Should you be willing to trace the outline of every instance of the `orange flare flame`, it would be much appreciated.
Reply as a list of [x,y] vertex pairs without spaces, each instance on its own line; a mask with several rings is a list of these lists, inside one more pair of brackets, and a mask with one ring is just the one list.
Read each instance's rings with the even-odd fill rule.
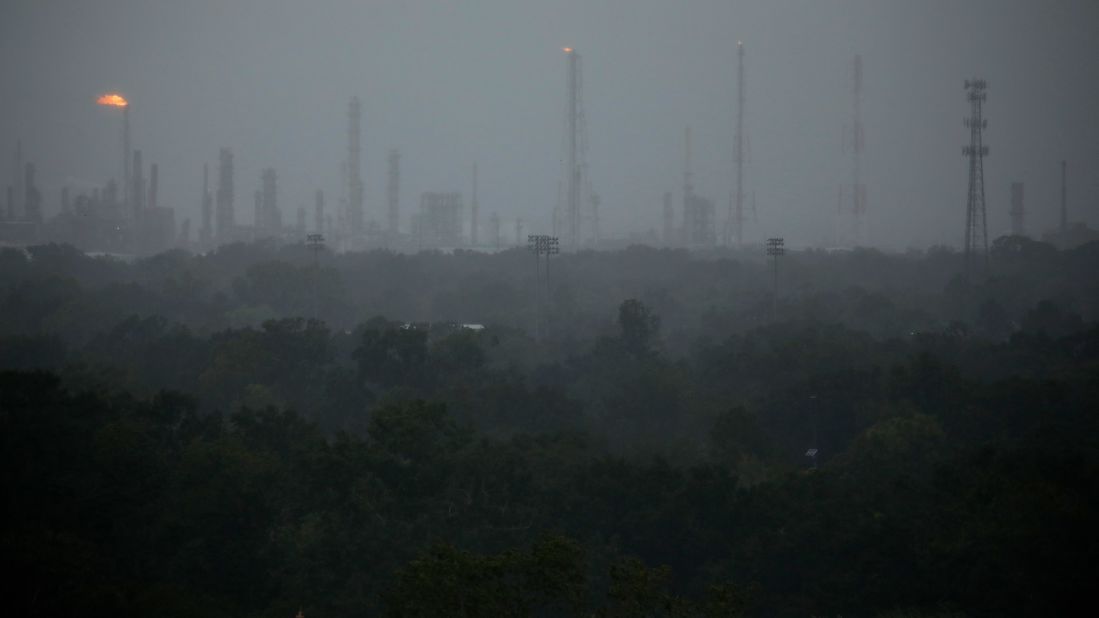
[[117,93],[110,93],[100,96],[97,100],[97,104],[124,108],[128,106],[128,101],[121,95]]

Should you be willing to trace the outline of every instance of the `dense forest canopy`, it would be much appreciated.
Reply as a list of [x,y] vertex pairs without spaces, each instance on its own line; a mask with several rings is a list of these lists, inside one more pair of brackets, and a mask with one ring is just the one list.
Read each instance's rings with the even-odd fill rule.
[[523,251],[398,254],[381,251],[315,255],[304,246],[230,245],[204,255],[170,252],[130,263],[84,254],[63,244],[0,250],[0,413],[6,521],[0,542],[14,576],[10,604],[29,615],[113,615],[396,616],[1062,615],[1087,598],[1095,578],[1099,456],[1099,242],[1065,252],[1022,237],[1003,237],[992,246],[989,277],[967,282],[957,252],[792,251],[773,264],[754,251],[699,253],[643,247],[553,256],[547,283],[536,278],[535,257]]

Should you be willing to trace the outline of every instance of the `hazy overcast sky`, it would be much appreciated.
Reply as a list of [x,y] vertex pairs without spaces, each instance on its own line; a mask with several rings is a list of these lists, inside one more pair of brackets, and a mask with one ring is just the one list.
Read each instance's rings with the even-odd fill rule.
[[402,151],[402,228],[425,190],[469,192],[471,163],[479,162],[482,213],[531,220],[528,231],[546,230],[557,197],[565,104],[565,45],[582,53],[592,181],[603,202],[605,236],[660,228],[661,195],[670,190],[680,200],[684,126],[694,129],[696,191],[726,206],[732,186],[736,40],[744,41],[747,63],[748,190],[756,195],[758,218],[745,233],[752,240],[783,234],[794,244],[833,242],[838,186],[849,181],[850,164],[841,151],[841,131],[851,116],[850,65],[854,53],[863,55],[869,237],[873,245],[901,247],[961,243],[968,171],[960,151],[966,141],[964,80],[977,75],[988,80],[986,169],[990,236],[1006,232],[1010,181],[1025,181],[1030,233],[1053,226],[1059,197],[1059,160],[1068,159],[1070,219],[1099,223],[1099,7],[1095,0],[1033,1],[794,0],[442,1],[166,0],[5,0],[0,7],[0,142],[8,162],[17,137],[39,169],[48,213],[57,210],[61,185],[92,186],[120,173],[118,113],[95,106],[94,96],[115,88],[131,99],[134,145],[160,166],[162,202],[198,228],[202,163],[216,164],[218,148],[231,146],[237,159],[237,222],[251,223],[251,198],[263,166],[277,168],[285,221],[321,187],[334,201],[340,194],[340,166],[346,152],[346,109],[352,94],[363,98],[367,217],[377,218],[384,205],[385,155],[390,146]]

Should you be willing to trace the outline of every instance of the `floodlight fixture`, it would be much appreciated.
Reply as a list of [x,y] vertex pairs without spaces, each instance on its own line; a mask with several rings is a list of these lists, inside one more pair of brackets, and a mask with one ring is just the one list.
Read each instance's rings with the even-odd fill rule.
[[766,240],[766,254],[772,258],[773,274],[773,284],[772,307],[773,310],[777,309],[778,271],[778,257],[785,255],[784,238],[780,237],[773,237]]
[[785,251],[784,244],[784,238],[769,238],[766,242],[767,247],[766,250],[768,256],[779,256],[784,255]]
[[[549,257],[560,253],[559,239],[555,236],[530,234],[527,238],[528,242],[528,250],[536,256],[536,288],[535,296],[536,338],[541,339],[541,320],[542,305],[548,303],[549,289]],[[545,256],[545,263],[542,265],[542,256]],[[541,297],[545,294],[545,300]]]

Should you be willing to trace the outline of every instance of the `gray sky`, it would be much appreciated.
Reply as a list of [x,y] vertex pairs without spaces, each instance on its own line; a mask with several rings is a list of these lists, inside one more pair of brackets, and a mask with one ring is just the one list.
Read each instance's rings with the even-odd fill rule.
[[62,184],[95,185],[119,174],[118,114],[94,105],[95,95],[115,88],[131,99],[134,145],[161,168],[161,201],[198,226],[202,162],[216,163],[218,147],[230,146],[237,157],[237,221],[251,223],[251,196],[264,166],[277,168],[285,221],[320,188],[338,198],[341,161],[346,157],[346,103],[353,94],[363,98],[367,215],[376,219],[384,205],[385,152],[392,145],[402,150],[402,228],[423,190],[469,191],[471,163],[480,163],[482,212],[532,220],[528,230],[547,230],[559,179],[565,100],[565,45],[575,47],[583,56],[592,181],[603,200],[604,235],[659,228],[662,192],[680,194],[684,125],[693,127],[696,191],[726,206],[732,186],[735,43],[743,39],[747,58],[748,189],[756,194],[759,219],[745,230],[749,240],[784,234],[793,245],[832,242],[838,185],[849,181],[850,164],[841,151],[841,131],[851,115],[849,68],[853,54],[863,54],[869,239],[873,244],[897,248],[961,242],[967,175],[960,148],[966,141],[964,79],[977,75],[989,80],[986,170],[990,237],[1006,232],[1010,181],[1025,181],[1031,234],[1054,225],[1059,197],[1059,159],[1069,160],[1070,219],[1099,223],[1099,5],[1095,0],[877,1],[586,0],[578,1],[471,0],[467,2],[246,0],[5,0],[0,8],[0,140],[6,161],[19,136],[30,160],[37,162],[49,212],[56,210]]

